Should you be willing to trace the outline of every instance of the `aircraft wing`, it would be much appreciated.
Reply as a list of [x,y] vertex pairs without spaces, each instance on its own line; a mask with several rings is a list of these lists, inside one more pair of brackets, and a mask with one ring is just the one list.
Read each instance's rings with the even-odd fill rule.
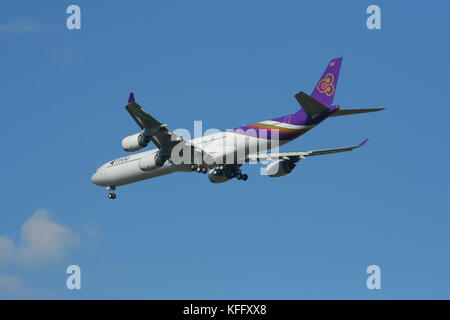
[[140,105],[135,102],[134,95],[133,93],[130,93],[128,104],[126,106],[127,110],[138,125],[141,129],[145,130],[145,134],[151,138],[151,140],[159,149],[164,148],[169,148],[183,140],[182,138],[167,128],[167,125],[159,122],[145,111]]
[[166,127],[168,126],[160,122],[147,113],[140,105],[135,102],[134,94],[130,93],[128,104],[125,107],[140,128],[144,130],[144,134],[149,137],[154,144],[163,152],[167,154],[173,147],[179,143],[183,144],[191,149],[192,154],[197,153],[202,155],[203,159],[211,156],[196,146],[193,145]]
[[297,161],[306,157],[326,154],[344,152],[353,150],[358,148],[364,145],[369,139],[366,139],[357,146],[329,149],[316,150],[295,152],[268,153],[252,154],[247,157],[247,162],[270,161],[282,159],[291,160],[297,162]]

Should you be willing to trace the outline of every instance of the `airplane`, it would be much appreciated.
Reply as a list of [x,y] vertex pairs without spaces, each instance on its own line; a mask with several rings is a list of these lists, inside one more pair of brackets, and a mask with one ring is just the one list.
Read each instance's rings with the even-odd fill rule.
[[301,91],[294,96],[301,107],[297,112],[287,115],[229,130],[188,140],[184,139],[147,113],[135,100],[133,91],[130,94],[128,103],[125,107],[140,128],[139,132],[122,139],[122,148],[128,152],[135,152],[147,147],[150,141],[158,148],[118,158],[103,164],[93,175],[91,180],[94,184],[106,187],[109,192],[108,196],[111,200],[116,198],[115,187],[176,172],[189,172],[208,173],[209,180],[214,183],[220,183],[233,179],[245,181],[249,178],[240,168],[244,163],[267,161],[266,174],[271,177],[280,177],[292,172],[297,162],[311,156],[350,151],[359,148],[365,144],[368,139],[355,146],[340,148],[293,152],[265,152],[290,142],[309,131],[327,118],[332,117],[380,111],[385,109],[383,108],[341,110],[339,105],[333,105],[334,98],[343,57],[339,57],[330,61],[310,96]]

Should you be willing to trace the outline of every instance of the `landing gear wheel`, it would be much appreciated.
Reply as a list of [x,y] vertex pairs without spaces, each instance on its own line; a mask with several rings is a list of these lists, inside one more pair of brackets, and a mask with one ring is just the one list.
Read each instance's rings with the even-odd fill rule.
[[108,194],[108,198],[111,199],[115,199],[116,197],[116,195],[114,191],[115,191],[116,187],[114,186],[106,186],[108,187],[106,189],[111,192]]
[[236,178],[236,179],[241,180],[243,177],[241,173],[237,173]]
[[202,167],[202,169],[201,169],[203,174],[206,174],[208,170],[208,168],[206,167]]
[[203,170],[202,169],[199,165],[196,169],[197,173],[199,173]]
[[218,169],[214,169],[213,171],[213,175],[216,176],[220,175],[219,174],[219,170]]
[[196,169],[196,167],[193,163],[190,168],[191,171],[195,171]]
[[245,181],[247,181],[248,177],[248,175],[247,174],[243,174],[242,176],[242,180]]

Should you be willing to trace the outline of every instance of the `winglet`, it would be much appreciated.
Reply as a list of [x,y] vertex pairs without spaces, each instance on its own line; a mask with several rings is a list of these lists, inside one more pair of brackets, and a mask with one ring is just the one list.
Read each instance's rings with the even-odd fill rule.
[[368,138],[365,139],[365,140],[358,145],[358,147],[361,147],[365,145],[368,140]]
[[132,91],[129,96],[128,103],[132,103],[135,102],[134,94]]

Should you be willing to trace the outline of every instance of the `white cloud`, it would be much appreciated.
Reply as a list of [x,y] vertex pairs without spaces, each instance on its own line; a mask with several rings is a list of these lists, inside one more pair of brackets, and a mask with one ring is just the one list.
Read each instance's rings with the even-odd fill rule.
[[0,297],[5,296],[15,296],[20,295],[24,293],[24,290],[22,286],[20,278],[19,278],[15,276],[7,276],[9,275],[1,276],[0,274]]
[[36,211],[23,225],[21,231],[20,239],[17,245],[8,237],[4,236],[0,236],[0,267],[12,264],[17,264],[26,267],[33,267],[39,265],[51,264],[61,259],[66,253],[68,249],[78,245],[80,241],[79,236],[75,234],[67,227],[59,224],[51,220],[48,213],[44,208]]
[[45,29],[44,25],[36,21],[26,18],[21,18],[16,20],[7,22],[0,23],[0,33],[20,34],[36,32]]
[[5,236],[0,236],[0,268],[4,266],[9,262],[12,260],[14,253],[14,245],[13,241],[9,238]]

